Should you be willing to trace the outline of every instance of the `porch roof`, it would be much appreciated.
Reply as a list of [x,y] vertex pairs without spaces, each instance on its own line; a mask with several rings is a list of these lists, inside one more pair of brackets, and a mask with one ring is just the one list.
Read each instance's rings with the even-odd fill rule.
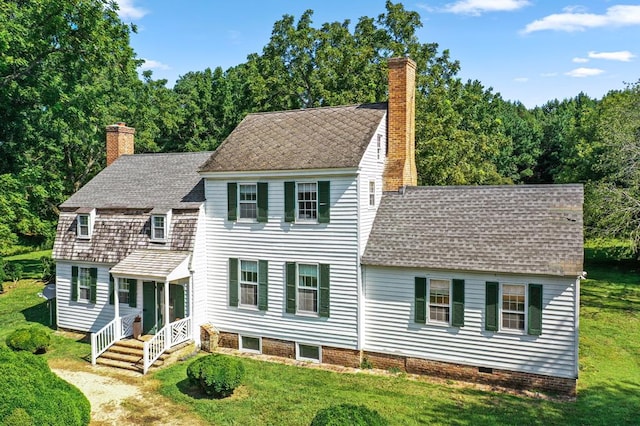
[[111,274],[116,277],[122,277],[146,279],[169,282],[170,281],[190,277],[190,272],[189,267],[191,252],[183,251],[176,251],[153,249],[142,249],[134,251],[117,264],[110,269]]

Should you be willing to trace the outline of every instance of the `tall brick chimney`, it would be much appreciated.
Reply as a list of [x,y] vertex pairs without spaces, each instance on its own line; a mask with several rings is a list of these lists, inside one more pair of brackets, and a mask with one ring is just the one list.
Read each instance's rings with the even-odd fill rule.
[[125,123],[117,123],[117,124],[106,126],[106,147],[107,167],[116,160],[116,159],[122,155],[132,155],[134,152],[134,139],[135,129],[131,127],[127,127]]
[[388,144],[387,161],[383,177],[383,191],[396,191],[404,186],[417,186],[417,172],[415,160],[415,81],[416,63],[409,58],[400,57],[388,59],[389,74],[388,79],[389,88],[388,113]]

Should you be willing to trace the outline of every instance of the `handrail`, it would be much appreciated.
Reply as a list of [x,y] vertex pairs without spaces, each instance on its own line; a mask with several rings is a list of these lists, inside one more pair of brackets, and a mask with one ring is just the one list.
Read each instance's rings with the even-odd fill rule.
[[91,334],[92,365],[96,365],[96,359],[120,338],[120,318],[116,318],[97,332]]
[[148,341],[144,342],[143,351],[143,374],[146,374],[151,366],[165,351],[171,347],[192,339],[192,333],[191,329],[192,319],[189,317],[171,323],[159,330],[155,336]]
[[176,321],[170,324],[171,330],[171,347],[192,339],[191,317]]

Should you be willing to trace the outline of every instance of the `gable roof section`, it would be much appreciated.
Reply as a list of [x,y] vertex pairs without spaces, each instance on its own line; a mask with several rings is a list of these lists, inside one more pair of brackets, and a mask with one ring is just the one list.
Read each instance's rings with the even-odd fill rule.
[[517,185],[519,186],[407,187],[405,193],[385,193],[382,198],[362,261],[366,265],[412,267],[432,269],[563,276],[577,276],[581,274],[583,261],[583,219],[582,215],[583,193],[582,185]]
[[334,107],[313,108],[301,110],[250,114],[246,116],[201,168],[201,172],[254,171],[347,168],[357,168],[364,153],[378,126],[385,116],[387,108],[385,103]]
[[208,159],[212,152],[185,153],[151,154],[123,155],[102,171],[60,206],[62,208],[151,208],[155,207],[174,208],[198,208],[204,200],[204,184],[197,170]]

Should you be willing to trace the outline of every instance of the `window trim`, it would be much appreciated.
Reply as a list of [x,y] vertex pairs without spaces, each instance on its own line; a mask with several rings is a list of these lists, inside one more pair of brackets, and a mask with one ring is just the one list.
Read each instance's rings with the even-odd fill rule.
[[[118,286],[118,298],[119,304],[122,304],[129,305],[130,301],[131,292],[130,291],[130,287],[132,283],[129,280],[125,279],[119,279],[117,280]],[[126,301],[124,301],[122,296],[125,292],[126,294]],[[127,287],[125,291],[121,286],[126,284]]]
[[[169,220],[169,214],[151,214],[151,233],[150,237],[152,241],[159,242],[166,242],[168,238]],[[160,218],[164,219],[163,220],[163,237],[161,238],[156,235],[156,229],[160,229],[155,225],[155,220]]]
[[[320,265],[317,263],[296,263],[296,285],[295,289],[296,293],[296,314],[304,316],[319,316],[320,306]],[[300,265],[305,266],[314,266],[316,271],[315,278],[315,287],[306,287],[308,286],[301,287],[300,282]],[[300,307],[301,303],[299,298],[301,293],[301,289],[307,290],[312,289],[315,293],[315,310],[313,311],[301,310]]]
[[384,159],[382,153],[382,134],[378,133],[377,136],[377,143],[376,147],[377,151],[377,160],[378,162],[382,162]]
[[[259,191],[257,182],[237,182],[237,222],[247,222],[254,223],[258,222],[258,218],[259,214],[258,209],[258,193]],[[248,187],[253,186],[255,190],[254,192],[255,196],[255,200],[241,200],[242,187]],[[255,217],[243,217],[242,214],[241,204],[253,204],[255,207],[254,211],[255,213]]]
[[[238,258],[238,307],[245,309],[258,310],[259,305],[260,289],[259,277],[260,271],[260,261],[251,259],[246,259]],[[242,266],[243,262],[248,262],[255,263],[256,269],[256,279],[255,283],[242,280]],[[242,303],[242,284],[247,284],[255,286],[255,304],[248,304]]]
[[[427,295],[427,299],[426,303],[427,311],[426,317],[427,323],[437,325],[451,326],[452,322],[452,302],[453,296],[452,279],[446,278],[428,277]],[[432,306],[444,307],[444,304],[431,303],[432,280],[442,281],[446,281],[448,286],[448,303],[446,307],[447,311],[448,321],[432,320],[431,315]]]
[[[83,213],[77,215],[77,237],[80,239],[90,239],[92,234],[91,229],[91,215]],[[84,225],[81,224],[81,219],[86,218],[87,223]],[[82,232],[82,228],[86,226],[86,234]]]
[[[91,300],[92,283],[91,272],[91,268],[82,266],[78,266],[77,285],[78,298],[77,299],[78,302],[90,302]],[[86,298],[82,296],[82,289],[86,289],[87,296]],[[87,280],[86,284],[83,282],[83,278]]]
[[371,178],[368,182],[368,187],[369,195],[368,206],[373,209],[376,205],[376,185],[376,180]]
[[[262,337],[249,335],[239,334],[238,339],[238,350],[241,352],[249,353],[262,354]],[[257,339],[258,343],[258,350],[249,348],[245,348],[243,344],[243,340],[244,338],[255,339]]]
[[[295,188],[295,223],[318,223],[319,216],[318,181],[296,181]],[[315,211],[315,218],[302,218],[300,215],[300,203],[301,201],[299,197],[301,185],[314,185],[315,189],[315,200],[304,200],[301,202],[311,202],[315,204],[315,208],[311,211]]]
[[[305,342],[296,342],[296,360],[305,361],[315,363],[322,363],[322,345],[303,343]],[[314,347],[318,348],[318,359],[303,357],[301,354],[300,346]]]
[[[498,331],[503,333],[523,335],[528,334],[528,289],[528,285],[524,283],[512,282],[499,282],[499,316]],[[523,312],[506,310],[503,306],[504,302],[503,296],[504,292],[504,286],[517,286],[522,288],[524,293]],[[523,315],[523,328],[521,329],[507,328],[503,326],[503,315],[506,313],[514,313]]]

